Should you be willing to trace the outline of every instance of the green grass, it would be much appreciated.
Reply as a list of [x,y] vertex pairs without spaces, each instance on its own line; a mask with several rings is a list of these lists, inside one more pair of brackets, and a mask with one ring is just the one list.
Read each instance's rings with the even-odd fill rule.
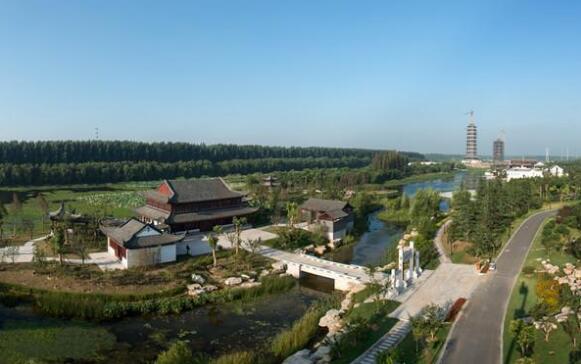
[[394,301],[380,301],[376,302],[364,303],[350,311],[345,318],[347,323],[359,323],[363,322],[365,326],[362,336],[354,340],[349,334],[345,335],[338,345],[340,354],[333,359],[332,363],[337,364],[345,364],[350,363],[362,354],[382,337],[399,321],[386,316],[399,306],[399,303]]
[[[42,193],[48,203],[49,211],[56,211],[63,200],[68,209],[76,212],[101,216],[129,217],[133,215],[133,209],[144,203],[144,199],[138,192],[150,188],[156,185],[155,181],[145,183],[124,183],[96,185],[52,186],[33,188],[0,188],[0,195],[4,195],[5,205],[9,213],[4,222],[4,232],[11,235],[14,231],[12,226],[16,224],[16,240],[25,240],[30,238],[30,228],[20,227],[23,220],[27,220],[33,223],[32,236],[38,236],[44,234],[48,231],[50,224],[36,198],[37,193]],[[12,200],[12,192],[18,192],[23,206],[20,211],[15,210]]]
[[450,172],[442,172],[430,173],[415,175],[401,179],[395,180],[391,180],[384,183],[384,187],[397,187],[405,184],[412,183],[427,181],[437,179],[452,179],[457,172],[455,170]]
[[[533,274],[528,276],[521,272],[517,279],[510,298],[505,319],[503,337],[503,346],[504,363],[514,363],[520,356],[509,328],[510,321],[517,318],[525,316],[537,302],[537,298],[535,288],[537,281],[537,275]],[[549,342],[545,342],[542,334],[540,330],[536,330],[534,350],[533,358],[536,363],[567,363],[570,345],[570,340],[559,325],[558,329],[552,332]],[[544,260],[549,258],[552,264],[562,266],[568,262],[575,264],[576,259],[563,251],[552,251],[548,256],[541,243],[541,227],[534,240],[531,248],[523,266],[532,266],[536,268],[540,265],[538,259]]]
[[53,320],[45,320],[38,322],[9,320],[3,322],[2,330],[0,330],[0,363],[5,364],[29,363],[33,359],[35,363],[46,362],[63,362],[67,359],[82,360],[93,360],[106,358],[100,353],[113,347],[116,341],[115,337],[104,329],[86,324],[73,322],[65,322]]

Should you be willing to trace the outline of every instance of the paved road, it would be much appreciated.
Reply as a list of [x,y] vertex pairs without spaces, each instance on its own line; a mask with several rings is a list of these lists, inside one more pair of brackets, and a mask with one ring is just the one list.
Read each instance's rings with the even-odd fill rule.
[[534,214],[521,225],[497,260],[497,271],[487,277],[486,281],[482,283],[474,293],[452,332],[442,357],[441,363],[448,364],[483,363],[489,364],[500,363],[501,354],[502,326],[506,308],[516,278],[536,233],[545,219],[556,213],[549,211]]

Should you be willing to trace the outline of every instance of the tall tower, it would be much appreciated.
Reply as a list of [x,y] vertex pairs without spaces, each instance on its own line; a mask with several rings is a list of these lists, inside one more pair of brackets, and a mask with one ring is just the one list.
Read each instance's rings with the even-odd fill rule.
[[493,143],[493,162],[496,166],[496,164],[501,164],[504,160],[505,141],[501,138],[497,138]]
[[477,151],[477,128],[474,119],[474,110],[469,112],[470,117],[468,125],[466,131],[467,131],[466,136],[466,153],[465,160],[478,160]]

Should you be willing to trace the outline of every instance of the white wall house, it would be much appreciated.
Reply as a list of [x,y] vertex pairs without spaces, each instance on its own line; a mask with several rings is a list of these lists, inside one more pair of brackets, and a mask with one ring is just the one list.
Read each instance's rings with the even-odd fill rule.
[[304,229],[313,230],[322,227],[327,239],[331,242],[341,241],[347,234],[353,230],[354,223],[353,208],[346,202],[335,200],[327,200],[311,198],[300,206],[302,214],[307,216],[307,223]]
[[506,180],[509,181],[515,179],[532,178],[539,177],[543,177],[543,172],[541,169],[521,167],[513,167],[506,170]]
[[162,232],[152,225],[144,223],[134,219],[131,219],[121,224],[113,225],[101,225],[101,230],[107,237],[108,252],[112,256],[120,260],[124,268],[128,268],[166,263],[176,261],[178,253],[178,245],[184,240],[184,235],[176,235]]

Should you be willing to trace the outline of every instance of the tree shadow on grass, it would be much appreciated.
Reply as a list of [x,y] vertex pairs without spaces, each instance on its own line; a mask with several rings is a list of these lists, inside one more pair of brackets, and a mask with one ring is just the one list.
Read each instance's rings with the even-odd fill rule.
[[[526,313],[525,308],[526,303],[529,292],[529,287],[522,281],[519,290],[519,295],[522,296],[522,299],[520,307],[516,308],[513,313],[513,316],[509,319],[517,319],[525,317]],[[509,346],[509,348],[506,352],[505,364],[510,363],[516,344],[516,337],[512,337]],[[510,325],[510,321],[504,323]]]

